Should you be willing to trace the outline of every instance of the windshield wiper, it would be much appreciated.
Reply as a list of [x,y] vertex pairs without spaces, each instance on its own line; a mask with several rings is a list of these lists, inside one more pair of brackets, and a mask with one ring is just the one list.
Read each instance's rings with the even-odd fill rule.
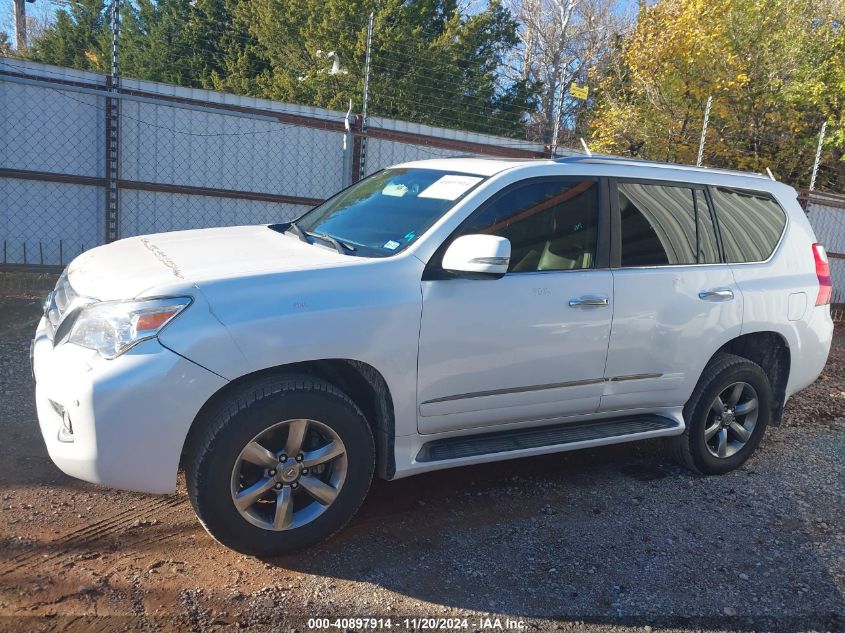
[[356,248],[330,235],[322,233],[310,232],[306,231],[299,227],[296,221],[291,221],[288,225],[287,230],[291,230],[300,240],[310,244],[313,242],[308,237],[315,237],[332,245],[338,253],[343,254],[356,252]]
[[307,235],[298,225],[296,221],[291,221],[288,228],[297,235],[300,240],[310,244]]
[[356,251],[356,248],[339,240],[333,236],[323,233],[313,233],[305,232],[305,234],[329,242],[335,249],[340,254],[352,253]]

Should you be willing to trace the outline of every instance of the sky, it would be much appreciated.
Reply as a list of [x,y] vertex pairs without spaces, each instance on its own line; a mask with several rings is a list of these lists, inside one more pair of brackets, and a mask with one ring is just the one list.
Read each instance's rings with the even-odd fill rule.
[[[10,41],[14,44],[14,31],[13,4],[12,0],[0,0],[0,31],[7,33]],[[49,0],[36,0],[35,3],[26,2],[25,6],[28,17],[32,17],[41,22],[46,21],[53,10],[53,3]]]

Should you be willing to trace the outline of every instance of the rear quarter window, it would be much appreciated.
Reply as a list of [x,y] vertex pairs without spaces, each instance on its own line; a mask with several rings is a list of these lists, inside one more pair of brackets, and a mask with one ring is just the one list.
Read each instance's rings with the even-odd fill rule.
[[786,218],[783,208],[768,194],[713,186],[712,193],[727,263],[761,262],[768,259],[774,251],[785,228]]

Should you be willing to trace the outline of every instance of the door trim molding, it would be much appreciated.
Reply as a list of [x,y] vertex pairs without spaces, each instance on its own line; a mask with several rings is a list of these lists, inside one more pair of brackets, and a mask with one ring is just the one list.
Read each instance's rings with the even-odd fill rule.
[[613,382],[659,378],[664,374],[658,373],[642,373],[604,378],[588,379],[555,383],[498,389],[445,396],[423,401],[420,405],[424,405],[459,400],[490,396],[511,394],[546,390],[551,389],[574,387]]
[[639,374],[635,374],[619,376],[613,377],[606,379],[606,382],[614,382],[634,380],[651,379],[663,377],[663,373],[641,373]]

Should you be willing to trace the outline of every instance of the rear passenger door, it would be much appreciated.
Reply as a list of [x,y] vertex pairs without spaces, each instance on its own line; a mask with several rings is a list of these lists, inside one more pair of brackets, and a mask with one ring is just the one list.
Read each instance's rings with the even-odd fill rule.
[[721,250],[709,196],[705,186],[619,179],[611,181],[612,239],[611,257],[614,286],[615,309],[606,367],[606,380],[600,406],[601,411],[679,406],[685,403],[709,358],[724,342],[740,334],[743,312],[743,299],[728,265],[722,263]]
[[717,214],[726,259],[744,298],[743,332],[766,331],[775,323],[783,324],[801,319],[814,304],[816,277],[812,268],[812,255],[809,247],[795,255],[771,259],[782,238],[787,222],[785,212],[771,194],[724,187],[712,187],[710,191]]

